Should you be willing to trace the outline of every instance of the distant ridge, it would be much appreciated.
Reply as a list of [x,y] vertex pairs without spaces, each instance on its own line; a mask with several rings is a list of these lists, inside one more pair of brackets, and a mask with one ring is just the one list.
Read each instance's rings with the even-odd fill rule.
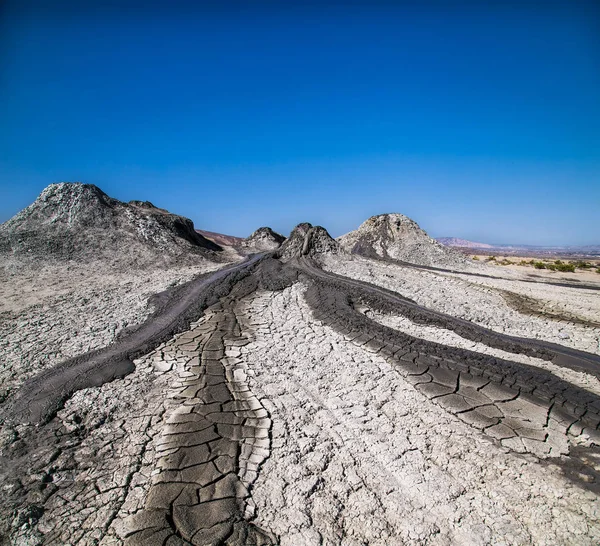
[[596,257],[600,256],[600,244],[596,245],[584,245],[580,246],[570,245],[563,246],[559,245],[548,246],[534,245],[504,244],[495,245],[470,241],[463,239],[452,237],[443,237],[435,239],[440,243],[450,248],[454,248],[463,252],[468,251],[476,251],[501,253],[509,255],[538,256],[546,255],[551,256]]
[[442,244],[449,247],[474,248],[481,248],[490,249],[495,248],[494,246],[489,244],[470,241],[468,240],[452,237],[443,237],[435,239]]
[[244,239],[240,237],[233,236],[204,230],[196,229],[196,232],[200,234],[206,238],[221,246],[233,246],[240,245]]
[[262,251],[275,250],[284,242],[286,238],[273,230],[269,227],[260,227],[249,236],[244,238],[203,230],[195,230],[210,240],[222,246],[230,246],[240,250],[242,249],[256,251]]

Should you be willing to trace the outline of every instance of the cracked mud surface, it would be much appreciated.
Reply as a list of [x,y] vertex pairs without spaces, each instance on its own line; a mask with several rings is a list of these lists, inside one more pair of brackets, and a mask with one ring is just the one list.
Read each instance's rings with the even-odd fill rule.
[[[154,310],[135,311],[138,325],[146,316],[155,333],[124,351],[119,344],[141,328],[124,331],[107,350],[78,358],[95,370],[94,355],[117,349],[133,360],[132,373],[111,382],[71,384],[61,405],[34,426],[23,408],[43,378],[56,377],[59,385],[73,368],[53,358],[30,371],[27,383],[17,378],[2,407],[3,428],[0,432],[1,535],[5,544],[173,545],[190,544],[347,544],[597,544],[600,540],[600,433],[600,359],[594,347],[598,331],[588,324],[561,321],[561,338],[548,320],[523,314],[508,306],[496,288],[540,299],[514,280],[490,287],[436,274],[363,259],[321,255],[328,274],[307,258],[282,261],[266,257],[212,276],[213,284],[189,283],[153,300]],[[574,299],[569,288],[554,286],[550,301],[561,302],[565,311],[594,320],[598,302]],[[7,345],[10,362],[22,331],[13,325],[27,312],[33,324],[43,321],[44,309],[22,305],[16,296],[6,324],[14,336]],[[37,333],[41,344],[57,339],[41,328]],[[103,328],[101,340],[113,340]]]
[[[557,466],[544,467],[529,455],[516,455],[428,400],[382,356],[371,353],[312,317],[302,286],[297,285],[281,293],[259,295],[247,303],[252,311],[263,318],[263,333],[243,349],[256,364],[250,387],[257,393],[263,393],[273,420],[273,451],[258,479],[253,494],[258,510],[258,523],[279,533],[282,544],[594,544],[600,535],[597,495],[571,483]],[[339,374],[339,362],[344,362],[344,374]]]
[[521,313],[509,304],[496,287],[536,299],[544,307],[560,308],[570,314],[579,316],[589,321],[598,322],[600,315],[600,297],[597,290],[561,287],[520,282],[524,275],[515,275],[515,281],[493,278],[482,278],[463,273],[451,274],[400,266],[396,264],[353,257],[349,259],[324,255],[319,258],[325,270],[386,288],[413,300],[424,307],[464,319],[501,333],[551,342],[600,355],[600,328]]

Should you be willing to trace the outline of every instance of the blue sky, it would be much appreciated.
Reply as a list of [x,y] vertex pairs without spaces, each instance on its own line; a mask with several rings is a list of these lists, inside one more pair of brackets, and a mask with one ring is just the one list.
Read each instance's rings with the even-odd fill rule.
[[289,2],[130,4],[53,2],[52,11],[42,3],[8,1],[0,9],[0,222],[30,203],[49,182],[82,181],[98,184],[107,194],[122,200],[143,199],[193,219],[198,228],[244,236],[263,224],[286,234],[302,220],[323,225],[335,236],[350,231],[374,213],[401,212],[413,218],[433,236],[454,236],[494,243],[555,244],[600,244],[600,9],[595,2],[345,2]]

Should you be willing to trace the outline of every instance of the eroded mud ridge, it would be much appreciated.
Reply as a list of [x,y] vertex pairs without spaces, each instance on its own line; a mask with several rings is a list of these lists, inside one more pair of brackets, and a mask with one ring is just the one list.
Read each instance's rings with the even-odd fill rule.
[[[483,506],[487,492],[476,488],[487,479],[501,480],[502,473],[490,475],[483,453],[503,458],[509,484],[522,465],[531,481],[521,485],[529,496],[542,485],[541,460],[563,479],[552,509],[555,520],[571,524],[579,544],[595,544],[600,537],[598,514],[598,446],[600,442],[600,388],[588,388],[600,372],[599,356],[548,343],[508,336],[421,306],[388,290],[326,272],[306,256],[283,262],[266,254],[185,285],[155,300],[156,310],[146,323],[121,335],[115,344],[64,363],[31,379],[2,410],[9,419],[3,428],[0,472],[6,492],[0,513],[1,532],[8,544],[250,545],[273,544],[387,544],[397,536],[401,543],[427,544],[478,543],[509,543],[568,544],[568,536],[547,532],[535,516],[504,527],[476,519],[494,517],[494,506]],[[411,335],[394,326],[394,317],[451,332],[461,339],[503,351],[500,357]],[[436,419],[446,435],[455,434],[478,447],[452,457],[456,444],[436,436]],[[462,480],[461,456],[480,473]],[[450,450],[442,465],[439,454],[425,454],[433,442],[441,442],[436,451]],[[442,474],[430,483],[427,469],[438,464]],[[423,406],[422,423],[405,421]],[[407,428],[406,439],[399,438],[394,422]],[[439,508],[451,502],[457,520]],[[435,483],[448,495],[443,499],[435,497]],[[425,515],[431,506],[440,520]],[[543,508],[551,501],[538,497]],[[417,451],[426,462],[416,462]],[[460,519],[468,523],[461,533]]]

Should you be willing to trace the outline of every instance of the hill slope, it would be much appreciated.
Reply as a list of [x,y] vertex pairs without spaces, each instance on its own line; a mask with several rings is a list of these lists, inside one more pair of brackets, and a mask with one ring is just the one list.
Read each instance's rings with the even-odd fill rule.
[[325,228],[318,226],[313,226],[309,223],[300,223],[292,231],[290,235],[283,243],[278,251],[278,255],[283,258],[290,258],[303,256],[307,255],[312,256],[316,254],[338,254],[343,251],[338,242],[332,238]]
[[274,231],[269,227],[261,227],[255,231],[248,237],[242,240],[241,245],[246,248],[250,248],[262,251],[274,250],[281,246],[281,245],[286,239],[284,236]]
[[399,260],[427,266],[458,267],[468,263],[465,257],[453,250],[442,245],[433,239],[412,220],[401,214],[391,213],[371,217],[356,230],[342,236],[337,239],[341,246],[351,253],[369,257]]
[[148,264],[167,264],[175,261],[192,262],[200,258],[216,260],[221,247],[195,231],[191,220],[158,208],[148,202],[136,201],[125,203],[110,197],[94,185],[77,183],[59,183],[48,186],[33,203],[0,226],[0,254],[9,255],[21,260],[73,260],[84,263],[101,259],[110,263],[121,263],[133,266],[142,266]]

